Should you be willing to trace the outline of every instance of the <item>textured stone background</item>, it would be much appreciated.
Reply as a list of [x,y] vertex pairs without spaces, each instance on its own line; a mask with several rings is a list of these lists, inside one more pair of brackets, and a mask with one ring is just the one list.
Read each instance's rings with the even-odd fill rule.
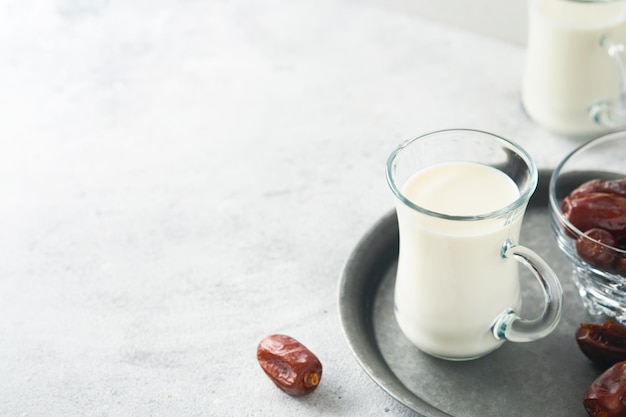
[[[469,127],[492,131],[521,143],[536,159],[539,167],[550,167],[578,143],[543,131],[524,116],[518,96],[525,51],[518,44],[443,25],[383,1],[128,0],[13,0],[0,4],[0,416],[93,417],[164,416],[412,416],[364,374],[344,340],[337,310],[337,284],[344,262],[363,233],[394,204],[384,181],[384,163],[389,152],[403,139],[438,128]],[[268,381],[255,361],[257,341],[274,332],[287,333],[309,346],[325,364],[323,382],[315,394],[303,399],[288,398]]]

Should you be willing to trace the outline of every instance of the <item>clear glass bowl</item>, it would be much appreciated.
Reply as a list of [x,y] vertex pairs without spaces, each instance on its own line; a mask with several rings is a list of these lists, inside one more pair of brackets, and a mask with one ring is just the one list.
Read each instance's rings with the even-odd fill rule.
[[[626,325],[626,249],[626,180],[623,186],[615,183],[610,187],[597,182],[594,187],[588,186],[586,191],[573,196],[569,194],[586,182],[597,179],[612,181],[626,178],[626,131],[614,133],[589,141],[571,153],[557,166],[552,175],[549,189],[550,211],[551,222],[558,246],[573,263],[573,278],[583,301],[590,315],[610,317]],[[588,232],[592,228],[606,230],[610,235],[600,231]],[[620,224],[624,222],[624,232]],[[623,195],[618,193],[624,188]]]

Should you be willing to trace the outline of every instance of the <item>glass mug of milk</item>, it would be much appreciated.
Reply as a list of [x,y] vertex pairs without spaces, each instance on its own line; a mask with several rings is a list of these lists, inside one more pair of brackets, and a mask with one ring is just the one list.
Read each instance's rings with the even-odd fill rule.
[[554,132],[568,136],[588,136],[602,133],[626,126],[626,18],[626,0],[529,0],[529,18],[525,68],[522,82],[521,97],[526,113],[539,124]]
[[[545,337],[557,326],[562,310],[562,289],[558,279],[547,263],[531,250],[518,244],[522,220],[527,204],[537,185],[538,175],[534,162],[526,152],[514,143],[492,134],[475,130],[453,129],[430,133],[402,143],[389,157],[386,168],[387,181],[395,197],[399,231],[399,253],[394,296],[394,311],[399,327],[409,340],[421,350],[436,357],[453,360],[466,360],[478,358],[498,348],[504,341],[525,342]],[[525,319],[516,315],[522,305],[518,268],[519,263],[529,268],[540,283],[545,295],[543,310],[539,318]]]

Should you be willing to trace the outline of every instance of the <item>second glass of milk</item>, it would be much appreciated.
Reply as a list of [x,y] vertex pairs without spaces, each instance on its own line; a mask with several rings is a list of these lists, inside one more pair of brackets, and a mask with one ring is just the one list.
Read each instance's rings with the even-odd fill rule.
[[554,132],[568,136],[588,137],[626,126],[626,0],[529,0],[529,19],[525,69],[522,82],[521,97],[526,112],[539,124]]
[[[496,349],[506,340],[520,342],[536,340],[549,334],[557,325],[561,315],[562,291],[558,278],[546,263],[531,250],[517,244],[525,208],[537,185],[537,170],[530,156],[513,142],[489,133],[474,130],[456,129],[430,133],[402,143],[390,156],[387,163],[387,181],[395,197],[399,228],[400,246],[394,298],[395,315],[400,328],[409,340],[424,352],[444,359],[463,360],[478,358]],[[518,260],[531,270],[545,292],[545,304],[540,318],[522,319],[516,313],[521,307]]]

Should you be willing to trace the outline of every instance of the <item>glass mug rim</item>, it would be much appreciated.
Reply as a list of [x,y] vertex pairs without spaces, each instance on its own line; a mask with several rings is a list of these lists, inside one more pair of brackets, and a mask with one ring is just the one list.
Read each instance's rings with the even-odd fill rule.
[[[386,165],[386,176],[387,182],[394,195],[406,206],[423,214],[445,220],[456,221],[478,221],[498,218],[522,207],[527,203],[535,191],[538,181],[538,171],[535,162],[525,150],[515,143],[498,135],[484,131],[475,129],[457,128],[443,129],[425,133],[405,141],[395,148],[389,156]],[[527,185],[516,200],[505,206],[497,210],[476,215],[452,215],[430,210],[414,203],[405,196],[397,185],[395,178],[395,163],[398,156],[408,147],[418,141],[437,135],[447,134],[449,133],[461,133],[476,134],[480,136],[488,136],[520,156],[526,164],[529,172],[529,180]],[[426,166],[414,170],[416,172]]]

